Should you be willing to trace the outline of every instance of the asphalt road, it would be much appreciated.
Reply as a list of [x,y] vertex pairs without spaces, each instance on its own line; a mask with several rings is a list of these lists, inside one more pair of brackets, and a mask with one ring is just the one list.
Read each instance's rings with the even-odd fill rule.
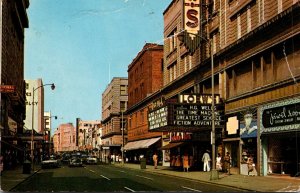
[[19,185],[11,191],[20,191],[24,192],[27,191],[58,192],[64,191],[73,192],[111,192],[120,191],[127,192],[148,191],[171,192],[175,191],[186,192],[238,192],[242,191],[239,189],[212,184],[175,177],[146,172],[142,170],[132,170],[132,169],[116,167],[112,165],[87,165],[83,167],[72,167],[64,166],[54,169],[45,169],[41,170],[30,178]]

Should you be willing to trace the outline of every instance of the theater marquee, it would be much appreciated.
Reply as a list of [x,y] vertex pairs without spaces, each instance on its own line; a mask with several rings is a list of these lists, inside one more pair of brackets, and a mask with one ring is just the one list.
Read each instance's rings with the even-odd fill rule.
[[[203,94],[204,95],[196,94],[183,94],[179,95],[178,102],[170,102],[161,107],[148,112],[148,121],[149,131],[192,131],[204,129],[211,129],[212,123],[212,104],[211,106],[212,99],[210,94],[210,96]],[[221,102],[219,95],[216,95],[215,100],[216,103],[214,108],[215,114],[215,127],[219,128],[224,126],[224,106]]]

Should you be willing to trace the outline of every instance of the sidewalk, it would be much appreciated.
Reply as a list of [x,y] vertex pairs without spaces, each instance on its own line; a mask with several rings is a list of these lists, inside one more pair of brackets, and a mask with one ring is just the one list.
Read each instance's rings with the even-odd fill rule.
[[[230,175],[222,173],[219,173],[219,179],[211,181],[210,178],[210,172],[193,171],[187,172],[180,171],[176,171],[169,167],[163,166],[158,166],[158,169],[154,169],[154,167],[150,165],[146,165],[146,169],[141,169],[147,172],[152,172],[159,173],[165,175],[170,175],[182,178],[187,178],[192,180],[196,180],[209,183],[228,186],[232,187],[236,187],[247,191],[268,192],[300,192],[300,177],[282,177],[260,176],[248,176],[236,174]],[[139,164],[133,164],[125,163],[124,166],[114,163],[115,166],[141,170]]]
[[39,166],[41,165],[35,165],[34,167],[34,171],[30,171],[32,172],[29,174],[23,174],[23,166],[21,165],[19,165],[14,168],[15,169],[7,170],[3,171],[1,176],[0,185],[0,192],[5,191],[5,192],[9,191],[22,182],[39,171],[41,167]]

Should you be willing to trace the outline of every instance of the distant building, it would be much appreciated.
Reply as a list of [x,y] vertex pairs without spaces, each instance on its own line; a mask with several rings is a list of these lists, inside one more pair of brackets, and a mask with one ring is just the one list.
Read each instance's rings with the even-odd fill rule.
[[[128,79],[120,77],[114,77],[111,82],[106,88],[102,95],[102,122],[101,120],[102,126],[102,153],[105,158],[109,155],[121,155],[121,150],[122,142],[126,142],[127,137],[126,136],[127,133],[125,129],[126,122],[126,118],[124,114],[127,108],[128,96]],[[124,135],[122,140],[122,126],[124,129]]]
[[91,151],[97,148],[98,149],[99,148],[96,142],[97,140],[97,133],[99,129],[100,127],[101,129],[101,121],[99,120],[81,120],[79,117],[77,122],[78,126],[75,127],[78,127],[78,149],[86,151],[86,150]]
[[73,151],[78,149],[76,145],[76,130],[72,123],[67,123],[63,124],[60,124],[56,131],[54,133],[53,139],[54,151],[55,153],[60,152],[68,152]]

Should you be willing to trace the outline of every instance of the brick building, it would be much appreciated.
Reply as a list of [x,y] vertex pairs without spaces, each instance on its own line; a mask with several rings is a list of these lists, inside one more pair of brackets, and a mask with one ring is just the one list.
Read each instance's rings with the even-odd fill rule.
[[[25,146],[26,142],[19,137],[23,134],[23,121],[25,118],[25,92],[24,69],[24,28],[28,28],[29,24],[26,10],[29,6],[29,0],[1,0],[0,3],[0,79],[1,90],[0,95],[0,118],[1,140],[1,156],[4,156],[4,169],[10,168],[13,165],[15,165],[17,160],[22,163],[23,159]],[[4,86],[11,86],[13,90],[6,90]]]
[[[121,155],[121,148],[123,143],[125,144],[127,140],[127,131],[125,128],[126,122],[126,118],[124,114],[127,108],[128,98],[128,79],[124,77],[114,77],[110,83],[102,94],[102,138],[101,136],[102,142],[102,155],[107,162],[107,156],[113,156],[114,158]],[[124,132],[122,136],[122,129],[120,128],[124,128]]]
[[[214,87],[214,93],[220,96],[225,106],[224,127],[216,130],[216,152],[223,154],[229,152],[232,158],[232,172],[244,174],[248,173],[245,167],[245,158],[251,155],[254,157],[255,169],[254,175],[288,174],[292,176],[299,171],[299,142],[299,122],[300,118],[298,113],[299,103],[299,43],[300,19],[299,15],[300,3],[295,0],[263,0],[195,1],[192,7],[196,20],[195,25],[199,26],[198,36],[189,35],[190,39],[200,37],[199,45],[197,49],[187,43],[179,41],[186,22],[190,24],[195,20],[184,20],[185,13],[182,6],[193,4],[188,0],[173,0],[164,12],[164,37],[166,38],[164,46],[164,82],[160,95],[164,96],[166,100],[177,100],[180,93],[196,94],[211,94]],[[210,140],[211,127],[204,130],[194,131],[182,125],[178,132],[192,132],[189,142],[183,140],[175,146],[167,146],[172,150],[178,150],[182,144],[186,143],[187,152],[194,155],[198,160],[207,147],[211,149]],[[211,61],[214,66],[213,71],[214,83],[212,87],[212,74]],[[201,163],[196,163],[201,170]],[[183,145],[181,153],[186,150]],[[214,60],[211,59],[211,52]]]
[[128,142],[125,146],[125,154],[129,161],[136,161],[133,159],[142,154],[146,157],[147,161],[151,161],[153,151],[156,151],[161,145],[161,132],[149,132],[147,118],[148,110],[153,102],[147,97],[158,91],[162,86],[162,78],[163,56],[163,46],[156,44],[146,43],[141,51],[136,56],[128,67],[128,109],[126,112],[128,124]]

